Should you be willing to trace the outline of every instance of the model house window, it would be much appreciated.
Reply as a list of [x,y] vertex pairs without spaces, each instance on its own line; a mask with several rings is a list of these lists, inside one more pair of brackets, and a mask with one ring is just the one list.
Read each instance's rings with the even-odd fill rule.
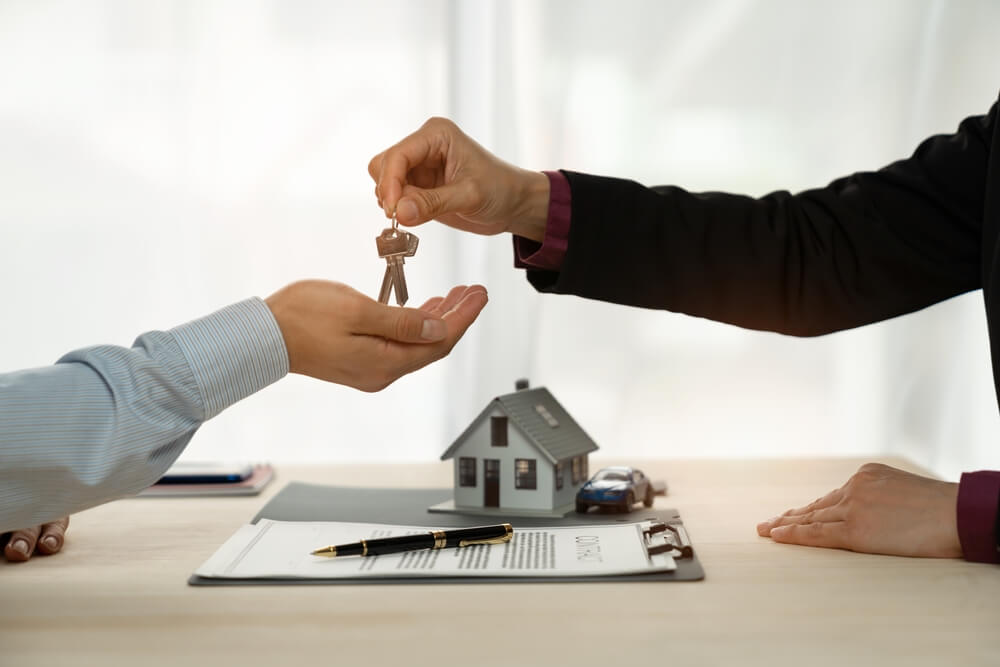
[[515,488],[520,489],[537,489],[536,459],[515,459]]
[[508,447],[507,432],[507,416],[495,416],[491,418],[491,445],[495,447]]
[[572,460],[572,482],[574,485],[580,483],[583,478],[583,469],[581,461],[581,457],[574,457]]
[[561,462],[555,463],[555,486],[556,490],[562,489],[564,481],[563,478],[563,466]]
[[555,419],[544,405],[539,404],[535,406],[536,412],[544,419],[549,426],[554,428],[559,426],[559,422]]
[[589,461],[587,456],[584,455],[580,457],[581,459],[581,465],[582,469],[581,480],[585,480],[589,478]]
[[476,458],[472,457],[459,457],[459,485],[462,487],[476,487]]

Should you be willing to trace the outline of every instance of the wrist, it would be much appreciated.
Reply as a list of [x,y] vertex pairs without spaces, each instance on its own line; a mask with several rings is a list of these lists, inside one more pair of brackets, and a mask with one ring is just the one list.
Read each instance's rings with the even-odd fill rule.
[[550,185],[548,177],[544,173],[522,170],[515,201],[519,204],[511,220],[508,230],[514,235],[530,239],[540,243],[544,242],[548,218],[550,195]]
[[299,288],[299,283],[292,283],[279,290],[264,300],[274,319],[285,345],[288,359],[288,372],[293,373],[301,373],[299,356],[296,341],[297,318],[295,314],[294,299],[290,298],[295,290]]

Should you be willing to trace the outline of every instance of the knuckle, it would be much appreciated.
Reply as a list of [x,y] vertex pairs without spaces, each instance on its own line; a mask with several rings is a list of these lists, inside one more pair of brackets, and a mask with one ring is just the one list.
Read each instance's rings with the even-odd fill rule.
[[851,546],[860,544],[865,540],[864,533],[864,528],[856,521],[845,521],[843,529],[844,538],[848,546]]
[[17,530],[10,533],[7,540],[8,543],[12,543],[20,539],[30,541],[31,537],[26,530]]
[[454,126],[454,123],[448,119],[440,116],[432,116],[424,123],[423,127],[430,129],[446,129]]
[[421,323],[416,318],[401,314],[395,321],[393,329],[396,340],[405,341],[413,339],[418,337],[421,329]]
[[30,528],[15,531],[11,534],[11,538],[19,538],[27,540],[30,542],[36,540],[40,533],[42,528],[41,524]]
[[860,470],[853,475],[852,475],[847,484],[848,491],[855,491],[860,487],[862,487],[870,481],[873,477],[872,473],[868,470]]
[[854,503],[848,502],[844,502],[838,507],[841,519],[847,528],[852,528],[857,522],[857,515],[855,509],[856,507]]
[[440,211],[443,203],[440,194],[433,190],[427,190],[422,193],[426,211],[428,215],[433,215]]
[[872,482],[885,479],[891,476],[895,469],[883,464],[875,463],[869,463],[862,466],[857,473],[863,480]]
[[484,197],[482,184],[477,180],[469,178],[464,180],[462,187],[464,196],[467,201],[477,202],[481,202]]

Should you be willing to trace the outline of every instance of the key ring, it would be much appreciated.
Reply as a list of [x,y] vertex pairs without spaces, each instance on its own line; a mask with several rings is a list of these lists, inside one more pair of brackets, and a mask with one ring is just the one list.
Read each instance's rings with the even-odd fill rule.
[[394,211],[392,218],[392,229],[394,233],[398,233],[398,222],[396,218],[396,214]]

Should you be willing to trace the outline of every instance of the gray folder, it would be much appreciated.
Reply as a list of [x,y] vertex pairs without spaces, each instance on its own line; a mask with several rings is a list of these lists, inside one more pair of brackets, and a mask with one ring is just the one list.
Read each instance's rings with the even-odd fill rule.
[[[591,512],[584,515],[571,512],[562,518],[540,517],[485,520],[483,516],[428,512],[427,508],[450,499],[454,493],[451,488],[430,489],[369,488],[330,486],[291,482],[270,500],[253,519],[253,524],[263,518],[280,521],[341,521],[403,525],[425,525],[445,527],[460,527],[507,521],[516,528],[527,527],[624,522],[633,522],[655,519],[675,528],[681,527],[680,534],[686,534],[680,515],[675,509],[640,509],[629,513]],[[685,556],[675,558],[677,569],[671,572],[594,577],[510,578],[489,577],[469,578],[436,577],[401,579],[383,579],[377,578],[325,580],[251,579],[214,579],[192,575],[188,580],[190,585],[341,584],[457,583],[492,582],[498,583],[600,581],[629,582],[652,581],[691,581],[703,579],[705,575],[694,547],[688,545],[684,550]]]

